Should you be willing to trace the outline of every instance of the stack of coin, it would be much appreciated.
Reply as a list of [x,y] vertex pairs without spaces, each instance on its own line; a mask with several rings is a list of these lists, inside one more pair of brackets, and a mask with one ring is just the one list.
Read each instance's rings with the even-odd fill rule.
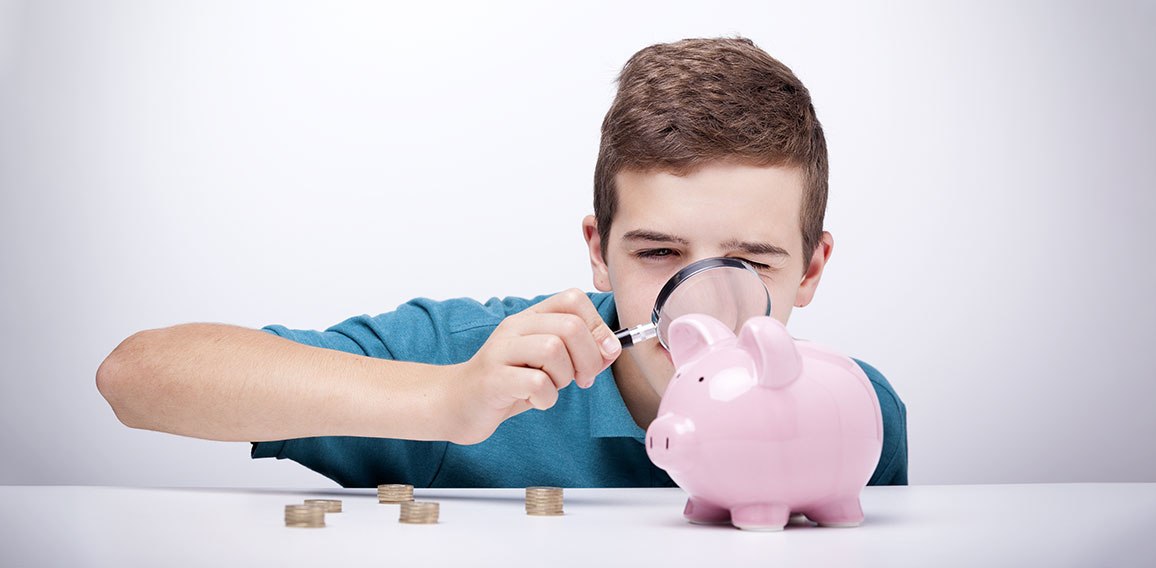
[[342,501],[334,499],[307,499],[303,502],[307,505],[317,505],[322,507],[326,513],[338,513],[342,512]]
[[409,501],[413,501],[413,486],[405,484],[387,484],[378,486],[378,495],[379,503],[400,503]]
[[296,527],[317,528],[325,526],[324,518],[325,514],[325,509],[317,505],[285,505],[285,522],[287,527]]
[[544,516],[554,516],[563,515],[563,489],[555,487],[528,487],[526,490],[526,498],[525,507],[527,515]]
[[435,502],[425,502],[409,501],[401,503],[399,522],[411,524],[436,524],[438,521],[439,509],[439,504]]

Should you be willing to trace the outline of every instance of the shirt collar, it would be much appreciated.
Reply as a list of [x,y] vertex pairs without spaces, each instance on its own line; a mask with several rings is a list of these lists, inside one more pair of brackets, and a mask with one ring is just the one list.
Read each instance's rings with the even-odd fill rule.
[[[588,412],[591,437],[599,438],[612,437],[631,437],[643,443],[646,432],[635,423],[619,391],[610,366],[596,377],[593,385],[587,391]],[[597,293],[589,295],[592,302],[603,319],[612,330],[618,330],[618,320],[615,303],[612,293]]]

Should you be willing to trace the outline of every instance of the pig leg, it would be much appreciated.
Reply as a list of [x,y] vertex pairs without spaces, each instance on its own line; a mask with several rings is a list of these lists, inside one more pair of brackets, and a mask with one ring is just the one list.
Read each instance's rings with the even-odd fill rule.
[[863,521],[864,517],[858,496],[836,500],[805,512],[808,518],[824,527],[856,527]]
[[740,529],[762,531],[780,531],[787,524],[790,514],[790,509],[786,505],[762,503],[738,506],[731,510],[732,523]]
[[689,522],[697,524],[725,524],[730,522],[730,512],[726,509],[706,502],[699,499],[689,498],[684,510],[684,516]]

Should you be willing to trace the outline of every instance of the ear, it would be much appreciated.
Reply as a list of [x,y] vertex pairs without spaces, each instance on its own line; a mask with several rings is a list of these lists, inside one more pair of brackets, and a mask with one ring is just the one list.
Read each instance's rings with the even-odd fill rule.
[[782,323],[771,317],[762,316],[749,319],[741,328],[738,338],[738,346],[748,352],[755,361],[760,386],[775,388],[785,387],[797,379],[802,370],[802,360],[795,345],[795,341]]
[[824,231],[812,254],[811,258],[808,263],[807,268],[796,294],[794,307],[805,307],[812,301],[826,264],[829,260],[833,250],[833,236],[828,232]]
[[601,240],[598,230],[596,216],[588,215],[582,220],[582,227],[584,238],[588,246],[593,276],[593,283],[596,289],[602,292],[612,291],[611,281],[609,275],[609,270],[601,251]]
[[735,336],[729,328],[713,317],[702,314],[688,314],[676,318],[670,325],[667,331],[671,357],[676,368],[695,360],[707,353],[713,345],[728,340],[733,340]]

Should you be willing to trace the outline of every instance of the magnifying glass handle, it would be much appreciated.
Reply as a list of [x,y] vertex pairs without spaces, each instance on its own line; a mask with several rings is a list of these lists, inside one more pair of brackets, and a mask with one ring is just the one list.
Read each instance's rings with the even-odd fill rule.
[[628,348],[640,342],[648,340],[657,336],[657,326],[653,323],[648,323],[637,326],[633,328],[625,329],[615,332],[615,336],[619,339],[623,348]]

